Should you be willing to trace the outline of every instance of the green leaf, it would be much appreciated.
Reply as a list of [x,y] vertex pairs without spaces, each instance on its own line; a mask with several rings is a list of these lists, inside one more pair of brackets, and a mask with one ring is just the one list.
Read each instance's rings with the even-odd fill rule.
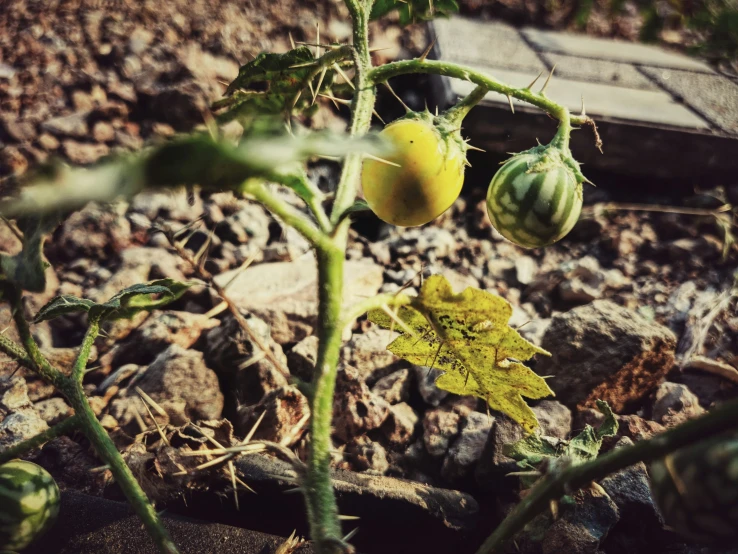
[[91,318],[96,318],[100,321],[129,318],[141,311],[150,311],[161,307],[181,297],[194,283],[181,282],[171,279],[162,279],[143,284],[136,284],[121,291],[104,303],[100,304],[88,299],[82,299],[69,295],[64,295],[56,297],[39,310],[33,321],[37,323],[71,313],[88,312]]
[[382,17],[395,10],[399,11],[400,24],[404,25],[421,21],[427,21],[439,16],[448,16],[459,11],[458,3],[454,0],[378,0],[374,3],[370,17],[373,20]]
[[327,68],[322,75],[315,75],[317,62],[308,46],[301,46],[283,54],[261,53],[255,59],[241,67],[238,75],[228,87],[225,93],[226,98],[213,104],[213,110],[225,110],[217,116],[220,123],[236,119],[246,120],[270,114],[275,115],[307,110],[313,107],[312,94],[308,89],[310,83],[315,94],[327,92],[333,83],[335,70]]
[[45,271],[48,265],[42,258],[42,249],[44,238],[58,223],[58,218],[52,214],[44,217],[24,217],[17,220],[18,229],[23,233],[22,248],[21,252],[13,256],[5,254],[0,254],[0,268],[3,277],[22,290],[33,292],[43,292],[46,286]]
[[450,283],[440,275],[433,275],[424,282],[419,294],[409,307],[399,308],[398,317],[408,329],[394,323],[385,312],[380,310],[370,312],[369,319],[382,327],[393,327],[402,334],[387,347],[391,352],[417,365],[434,367],[444,372],[435,383],[439,388],[461,395],[473,395],[483,399],[494,409],[504,413],[522,425],[528,434],[539,426],[535,416],[522,397],[536,399],[554,395],[544,380],[517,360],[527,360],[537,353],[549,354],[526,340],[507,324],[513,312],[510,304],[499,296],[471,287],[458,294],[453,293]]
[[34,323],[38,323],[56,318],[68,314],[82,312],[89,312],[91,308],[97,304],[91,300],[83,299],[70,295],[62,295],[56,297],[51,300],[39,310],[34,319]]
[[[512,443],[503,446],[503,454],[517,461],[519,466],[524,469],[537,469],[544,461],[566,457],[570,465],[579,465],[596,458],[602,446],[604,437],[616,435],[618,428],[618,423],[612,411],[606,402],[598,400],[596,405],[605,418],[596,430],[588,425],[576,436],[567,442],[556,438],[537,435],[530,435]],[[536,479],[524,478],[522,482],[525,487],[531,487]]]

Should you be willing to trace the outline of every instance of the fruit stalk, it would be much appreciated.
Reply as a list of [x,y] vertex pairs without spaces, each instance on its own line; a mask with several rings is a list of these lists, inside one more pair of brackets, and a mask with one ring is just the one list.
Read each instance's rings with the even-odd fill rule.
[[718,407],[701,417],[682,424],[651,439],[611,451],[589,462],[559,471],[555,470],[543,477],[485,541],[478,550],[476,554],[492,554],[501,550],[506,541],[510,539],[538,514],[549,507],[550,502],[572,492],[608,475],[640,462],[648,463],[661,458],[680,448],[703,440],[735,428],[738,420],[738,400],[733,400]]

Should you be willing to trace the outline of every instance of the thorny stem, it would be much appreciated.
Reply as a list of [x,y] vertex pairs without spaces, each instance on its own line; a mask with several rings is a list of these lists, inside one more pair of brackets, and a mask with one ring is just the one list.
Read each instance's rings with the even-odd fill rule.
[[325,249],[321,248],[316,250],[319,280],[319,346],[312,386],[312,398],[310,427],[311,439],[309,448],[308,465],[303,488],[305,494],[312,539],[317,543],[318,552],[333,552],[332,546],[341,542],[341,529],[330,476],[331,444],[331,426],[336,375],[342,337],[341,314],[345,242]]
[[0,452],[0,465],[19,457],[32,450],[60,436],[67,434],[80,426],[81,422],[81,418],[76,414],[42,432],[28,439],[15,444]]
[[[370,72],[367,80],[370,84],[375,86],[397,76],[416,73],[436,74],[468,81],[504,95],[514,97],[540,108],[562,122],[569,117],[569,110],[540,93],[536,93],[528,88],[519,88],[508,85],[472,68],[444,61],[421,59],[412,59],[393,62],[373,68]],[[593,120],[585,115],[570,117],[569,125],[573,124],[580,125],[586,124],[591,125]]]
[[[47,382],[55,386],[69,402],[75,413],[70,419],[61,424],[61,432],[55,427],[42,434],[16,446],[20,450],[21,445],[34,447],[48,440],[46,433],[52,433],[55,437],[67,430],[64,425],[73,426],[73,422],[78,425],[90,441],[99,457],[107,464],[124,494],[163,554],[178,554],[178,551],[144,492],[91,408],[83,389],[82,380],[94,341],[99,333],[99,321],[92,318],[70,376],[65,375],[51,365],[41,352],[31,333],[29,326],[23,314],[21,296],[19,291],[6,283],[3,296],[10,301],[16,326],[27,355],[23,354],[19,346],[7,339],[0,341],[0,349],[16,361],[24,365],[29,364],[31,369],[37,373]],[[3,460],[6,452],[2,452]]]
[[680,448],[736,428],[738,417],[738,400],[734,400],[718,407],[701,417],[690,421],[650,439],[612,451],[586,463],[546,475],[515,508],[486,540],[478,550],[476,554],[491,554],[500,550],[506,541],[510,539],[538,514],[547,508],[551,500],[555,500],[610,474],[640,462],[648,463],[661,458]]
[[472,92],[447,111],[443,116],[446,121],[456,127],[460,127],[463,120],[472,108],[478,104],[486,95],[489,90],[486,86],[478,85]]
[[[373,2],[369,0],[347,0],[347,5],[353,21],[353,44],[355,51],[355,71],[354,84],[356,91],[351,105],[352,119],[350,129],[350,136],[359,136],[365,134],[370,126],[376,95],[375,85],[368,78],[372,65],[368,39],[369,31],[369,17]],[[331,221],[335,226],[342,218],[344,213],[354,202],[358,191],[363,158],[361,153],[351,153],[345,159],[340,180],[337,186],[336,196],[331,215]]]

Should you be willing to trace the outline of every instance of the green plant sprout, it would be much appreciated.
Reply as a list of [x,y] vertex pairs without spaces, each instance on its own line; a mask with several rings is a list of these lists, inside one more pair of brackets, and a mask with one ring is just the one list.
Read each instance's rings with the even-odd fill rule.
[[[488,206],[492,220],[514,231],[517,224],[529,244],[547,244],[562,237],[561,213],[546,213],[537,201],[547,194],[558,210],[581,206],[583,176],[568,147],[572,126],[591,126],[597,148],[602,147],[593,120],[585,114],[576,115],[545,95],[550,75],[540,90],[510,86],[472,68],[426,58],[427,53],[418,58],[373,66],[369,41],[369,20],[399,9],[403,22],[453,12],[455,1],[345,0],[353,23],[353,41],[349,44],[317,45],[316,53],[301,45],[284,54],[262,54],[242,68],[223,99],[213,106],[218,124],[237,119],[244,125],[244,134],[237,144],[220,137],[216,124],[208,132],[181,137],[128,157],[106,161],[88,169],[52,168],[33,177],[17,197],[0,203],[0,214],[16,221],[24,245],[20,255],[0,257],[0,298],[11,306],[21,345],[0,334],[0,351],[56,387],[71,404],[75,415],[42,434],[0,452],[0,464],[15,458],[55,437],[77,429],[83,432],[112,474],[162,553],[178,553],[159,517],[89,405],[82,384],[91,348],[104,322],[158,308],[184,294],[190,284],[165,280],[129,287],[103,304],[67,296],[55,298],[35,315],[35,323],[71,312],[87,313],[88,328],[70,375],[52,366],[37,346],[22,307],[23,291],[37,292],[45,289],[42,242],[61,217],[91,201],[109,202],[148,189],[197,185],[206,191],[228,190],[262,204],[278,219],[297,230],[314,249],[318,270],[318,350],[314,374],[308,393],[310,404],[309,451],[299,487],[305,498],[312,542],[320,554],[354,552],[343,535],[331,481],[331,436],[334,392],[343,330],[368,312],[372,321],[401,333],[389,349],[412,361],[445,371],[437,385],[458,394],[475,394],[521,423],[529,434],[539,425],[522,397],[539,398],[552,394],[544,380],[520,363],[543,351],[529,343],[507,325],[511,309],[504,299],[472,288],[456,295],[440,275],[429,278],[416,298],[403,293],[381,294],[347,307],[343,305],[344,265],[352,213],[367,206],[358,199],[365,159],[406,169],[403,163],[418,162],[417,190],[426,190],[423,160],[402,158],[397,141],[413,136],[383,139],[370,133],[378,86],[399,75],[434,74],[475,83],[476,90],[438,118],[410,113],[405,118],[424,121],[421,131],[431,143],[463,155],[465,148],[455,139],[464,116],[490,91],[534,105],[559,122],[552,142],[525,153],[530,164],[517,161]],[[493,553],[554,500],[605,475],[640,461],[652,461],[682,447],[735,426],[738,405],[735,401],[657,437],[598,457],[583,457],[578,464],[556,464],[536,482],[528,495],[480,547],[479,554]],[[300,129],[291,116],[312,111],[319,96],[350,105],[349,137]],[[306,175],[305,161],[315,157],[342,158],[341,176],[332,194],[323,193]],[[289,188],[303,200],[306,209],[300,211],[273,192],[274,184]]]

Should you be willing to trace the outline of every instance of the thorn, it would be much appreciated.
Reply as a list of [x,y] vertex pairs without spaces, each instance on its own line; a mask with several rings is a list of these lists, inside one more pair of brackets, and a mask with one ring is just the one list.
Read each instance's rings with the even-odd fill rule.
[[401,319],[396,314],[392,312],[386,304],[382,305],[382,310],[395,322],[407,333],[412,336],[416,336],[416,333]]
[[352,80],[350,80],[337,63],[333,64],[334,69],[338,72],[345,81],[347,84],[351,86],[351,88],[355,90],[355,85],[354,85]]
[[389,47],[382,47],[378,48],[371,48],[369,49],[369,53],[372,53],[387,50],[391,48]]
[[245,444],[249,442],[255,433],[260,424],[264,418],[266,414],[266,410],[264,410],[250,430],[244,439],[240,444]]
[[351,101],[350,100],[338,98],[332,95],[323,93],[319,93],[317,96],[325,98],[330,100],[335,104],[350,105]]
[[406,111],[406,112],[410,112],[411,110],[395,92],[388,82],[384,82],[384,84],[395,98],[397,99]]
[[467,373],[465,381],[464,388],[467,386],[470,374],[470,372],[471,371],[467,370]]
[[524,90],[530,90],[532,86],[536,83],[543,73],[543,71],[541,71],[538,75]]
[[348,542],[349,541],[358,533],[359,529],[360,528],[356,527],[342,538],[343,543],[344,542]]
[[327,70],[328,69],[324,67],[321,72],[315,92],[313,92],[313,97],[311,105],[314,105],[316,97],[316,93],[319,92],[326,74]]
[[365,153],[364,156],[367,158],[399,168],[402,167],[401,165],[391,161],[368,154]]
[[439,115],[438,107],[436,104],[435,111],[435,116],[438,117]]
[[136,388],[138,393],[141,399],[148,414],[154,423],[156,429],[163,443],[168,446],[172,446],[169,441],[163,432],[158,422],[153,415],[144,397],[141,393],[143,392],[137,386]]
[[482,149],[478,147],[472,146],[474,145],[467,144],[467,149],[475,151],[485,152],[486,154],[486,150]]
[[253,355],[248,359],[243,362],[238,366],[238,370],[242,370],[247,368],[257,363],[265,358],[266,354],[261,350]]
[[428,375],[433,369],[436,361],[444,344],[443,342],[439,340],[439,346],[436,352],[432,361],[431,366],[429,366],[429,370]]
[[586,117],[586,115],[585,104],[584,99],[582,94],[581,99],[582,106],[581,111],[581,116]]
[[296,47],[295,42],[292,36],[291,32],[288,31],[288,35],[291,46],[291,50],[292,48],[294,50]]
[[433,40],[426,49],[421,55],[418,59],[419,61],[424,62],[427,57],[436,43],[437,39],[438,38],[434,38]]
[[554,64],[540,92],[538,93],[542,96],[545,96],[545,92],[547,88],[555,70],[556,66],[556,64]]
[[320,33],[319,22],[320,21],[316,22],[316,56],[314,57],[318,58],[321,56],[320,45]]
[[373,115],[379,119],[382,124],[385,125],[386,125],[385,121],[383,119],[379,114],[376,109],[373,109]]
[[352,520],[359,520],[360,518],[359,516],[343,515],[339,514],[338,517],[339,520],[349,521]]
[[513,103],[512,96],[508,94],[507,96],[512,114],[514,114],[514,108]]
[[301,487],[295,487],[293,488],[287,489],[283,491],[282,490],[282,494],[290,494],[301,493],[302,491]]

